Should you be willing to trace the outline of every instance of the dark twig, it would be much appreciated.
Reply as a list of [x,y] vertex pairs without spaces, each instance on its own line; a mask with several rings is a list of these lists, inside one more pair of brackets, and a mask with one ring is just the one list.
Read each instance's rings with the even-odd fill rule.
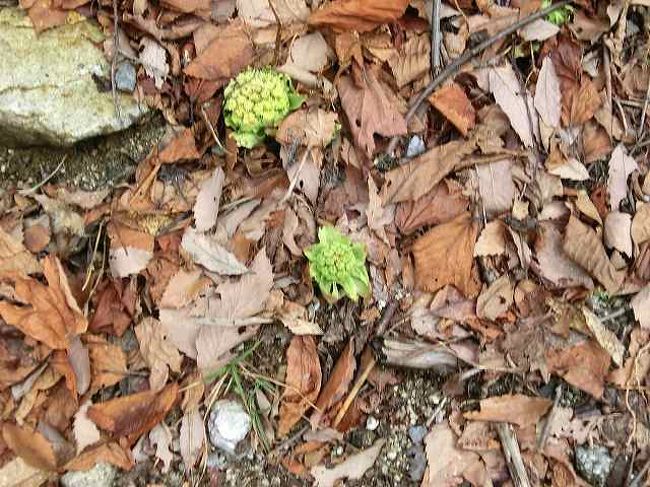
[[530,487],[531,485],[523,461],[518,443],[513,429],[511,425],[507,423],[498,423],[496,427],[502,446],[507,464],[514,487]]
[[537,445],[539,451],[543,451],[550,432],[553,421],[562,396],[562,386],[561,384],[556,387],[555,394],[554,402],[551,410],[548,415]]
[[441,31],[440,20],[441,0],[433,0],[431,28],[431,66],[432,74],[434,77],[439,73],[441,66]]
[[[504,38],[529,24],[570,3],[570,0],[563,0],[544,9],[534,13],[518,21],[507,28],[470,49],[466,50],[462,55],[457,58],[436,76],[418,96],[411,105],[405,117],[407,122],[411,119],[418,109],[421,104],[431,95],[436,88],[459,71],[461,67],[473,58]],[[399,142],[399,137],[393,137],[390,142],[386,152],[391,156]]]

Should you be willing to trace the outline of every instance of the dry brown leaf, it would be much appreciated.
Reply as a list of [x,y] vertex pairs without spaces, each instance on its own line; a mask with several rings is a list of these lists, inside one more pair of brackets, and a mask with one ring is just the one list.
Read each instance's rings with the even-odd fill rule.
[[185,413],[181,421],[179,438],[180,448],[180,453],[185,466],[188,471],[193,468],[201,454],[205,441],[205,430],[202,416],[196,408],[191,411]]
[[86,344],[88,348],[91,363],[92,377],[90,391],[95,392],[105,387],[109,387],[121,381],[128,373],[126,357],[122,349],[117,345],[108,343],[103,337],[92,335],[85,338]]
[[609,162],[608,177],[608,188],[610,208],[614,211],[619,211],[619,206],[621,201],[627,198],[628,184],[628,177],[636,170],[638,170],[638,166],[635,160],[626,153],[623,145],[619,144],[613,151]]
[[242,19],[247,25],[254,27],[263,27],[277,23],[274,10],[282,26],[287,26],[292,23],[306,21],[310,13],[309,9],[305,3],[305,0],[272,0],[273,8],[271,8],[269,0],[237,0],[236,2],[238,17]]
[[56,474],[35,468],[26,463],[21,457],[17,457],[3,465],[0,469],[0,485],[7,487],[40,487],[48,482],[48,480],[55,481]]
[[557,286],[563,287],[574,286],[583,286],[588,289],[593,289],[593,281],[585,271],[568,257],[565,253],[562,246],[563,238],[561,232],[550,222],[540,222],[539,231],[535,244],[536,257],[539,264],[539,274],[550,281]]
[[617,250],[628,257],[632,257],[633,245],[631,232],[632,222],[632,217],[630,214],[617,211],[611,211],[605,218],[603,235],[605,244],[608,248]]
[[[37,223],[27,226],[24,231],[24,245],[30,252],[37,253],[44,251],[50,242],[52,237],[48,217],[44,215],[43,223]],[[2,268],[4,265],[0,263],[0,275],[2,275]],[[15,258],[20,259],[24,256],[18,254]],[[24,272],[24,267],[21,266],[20,272]],[[0,256],[0,262],[3,260]]]
[[634,312],[634,314],[642,329],[650,329],[650,285],[645,285],[632,299],[630,304]]
[[463,414],[467,418],[473,420],[495,422],[506,422],[515,424],[522,428],[529,426],[536,425],[539,420],[549,409],[552,404],[550,400],[538,397],[532,397],[520,394],[508,394],[502,396],[486,398],[480,401],[480,411],[474,411]]
[[199,295],[211,283],[210,279],[204,276],[200,270],[188,271],[179,269],[170,280],[165,290],[159,303],[160,308],[181,308],[193,302]]
[[200,189],[196,197],[196,201],[193,208],[193,212],[195,221],[195,226],[198,231],[205,232],[211,229],[216,224],[220,201],[225,175],[224,170],[217,166],[210,178],[206,179],[201,185]]
[[611,139],[606,130],[599,124],[591,120],[583,125],[582,135],[584,159],[585,163],[591,163],[604,158],[612,152],[612,144]]
[[240,275],[245,273],[249,270],[234,255],[218,243],[214,237],[196,231],[188,227],[183,235],[181,244],[183,249],[187,252],[194,262],[204,267],[208,270],[223,275]]
[[354,355],[354,341],[351,339],[341,354],[327,382],[321,391],[316,402],[315,409],[310,418],[310,422],[313,428],[318,427],[323,417],[333,405],[343,398],[349,387],[352,381],[356,367],[356,361]]
[[[524,40],[529,42],[534,41],[543,41],[554,36],[559,32],[560,28],[556,25],[544,19],[539,19],[520,29],[520,35]],[[558,107],[559,105],[559,99],[558,101]]]
[[41,266],[35,257],[27,250],[23,244],[10,234],[6,232],[0,226],[0,278],[11,273],[26,274],[33,274],[41,271]]
[[98,288],[96,293],[92,301],[95,307],[95,311],[88,328],[93,332],[106,331],[106,327],[117,336],[121,336],[131,324],[132,318],[135,312],[136,304],[138,298],[137,293],[136,280],[106,279]]
[[177,133],[173,137],[158,154],[158,160],[163,163],[170,164],[181,161],[198,159],[201,154],[197,151],[194,134],[190,128],[186,128]]
[[453,82],[435,91],[428,99],[431,104],[460,131],[462,135],[467,136],[470,130],[474,128],[476,119],[476,113],[474,108],[467,96],[463,88],[456,83]]
[[605,327],[597,315],[583,305],[582,312],[585,318],[585,322],[587,327],[591,332],[598,343],[610,356],[615,364],[620,367],[623,365],[623,358],[625,354],[625,348],[612,331]]
[[409,4],[409,0],[335,0],[312,13],[308,20],[308,24],[319,26],[331,27],[339,31],[353,31],[364,32],[369,31],[381,24],[390,22],[401,17]]
[[277,433],[281,437],[286,436],[315,401],[320,391],[322,377],[320,364],[315,341],[311,336],[294,336],[291,341],[287,350],[287,359],[286,386],[282,395],[280,407]]
[[594,83],[588,77],[584,77],[577,92],[572,101],[570,119],[572,125],[578,126],[586,122],[594,116],[602,104],[600,95]]
[[476,314],[478,317],[494,321],[499,317],[506,313],[514,301],[514,286],[508,275],[503,275],[493,282],[481,292],[477,299],[476,306]]
[[113,277],[118,278],[126,277],[132,274],[136,274],[145,269],[147,265],[153,256],[154,242],[154,238],[148,233],[140,230],[136,230],[116,222],[111,222],[107,227],[107,231],[110,241],[109,264]]
[[609,354],[597,344],[590,339],[577,345],[563,349],[557,349],[546,351],[546,361],[549,371],[557,374],[564,378],[567,382],[599,399],[601,398],[604,390],[604,383],[609,367],[611,359]]
[[156,392],[162,389],[165,385],[169,376],[169,369],[179,374],[182,361],[182,357],[174,345],[167,339],[164,327],[154,317],[147,317],[138,324],[135,328],[135,333],[140,345],[140,352],[151,371],[149,379],[150,386],[152,391]]
[[[355,141],[355,145],[369,157],[373,156],[375,149],[374,134],[390,137],[407,134],[407,126],[403,117],[387,96],[383,88],[372,69],[363,69],[360,75],[362,86],[357,86],[352,76],[342,76],[338,79],[337,84],[342,106],[348,119],[349,125]],[[345,4],[356,3],[357,0]]]
[[509,159],[505,159],[487,164],[479,165],[476,168],[480,193],[484,211],[489,215],[498,214],[510,210],[514,200],[516,189],[512,176],[512,170],[513,162]]
[[579,190],[577,196],[575,204],[576,204],[576,209],[589,218],[597,223],[602,224],[602,220],[599,212],[595,205],[585,190]]
[[211,8],[211,0],[161,0],[161,4],[168,8],[181,12],[186,13],[194,13],[198,11],[206,11],[210,12]]
[[421,487],[433,487],[458,485],[462,478],[463,474],[481,464],[480,456],[474,452],[461,450],[457,445],[457,438],[447,421],[434,425],[424,440],[428,465]]
[[[189,334],[189,339],[193,341],[192,345],[196,351],[195,354],[198,368],[204,373],[209,373],[221,367],[234,357],[230,352],[231,349],[254,337],[258,330],[258,326],[223,327],[221,326],[203,326],[197,327],[196,333],[194,330],[188,330],[188,324],[181,322],[178,327],[177,334]],[[169,337],[175,343],[179,343],[174,338],[172,330]],[[170,326],[166,326],[166,330],[171,330]]]
[[385,176],[386,182],[381,191],[381,196],[384,204],[415,200],[419,199],[429,192],[449,174],[459,166],[463,157],[472,153],[476,147],[475,143],[466,141],[453,141],[441,146],[437,146],[412,160],[408,163],[390,171]]
[[635,245],[638,246],[650,239],[650,204],[638,205],[636,212],[633,218],[631,230],[632,238]]
[[27,464],[32,466],[41,470],[53,471],[57,469],[58,463],[53,445],[39,432],[30,430],[25,427],[20,427],[11,423],[5,423],[2,428],[2,436],[6,444],[15,454],[23,459]]
[[250,64],[253,58],[253,45],[248,35],[241,24],[234,22],[223,27],[201,54],[196,57],[184,70],[185,74],[193,77],[217,82],[221,85],[225,85],[228,80],[236,75],[243,69]]
[[614,294],[620,287],[625,276],[625,272],[617,270],[610,261],[606,253],[604,246],[595,231],[575,217],[571,216],[567,225],[563,243],[563,250],[570,258],[588,272],[602,284],[609,293]]
[[128,444],[132,445],[141,436],[146,433],[163,420],[176,401],[179,389],[178,384],[172,383],[159,392],[147,391],[120,397],[102,403],[94,404],[88,409],[87,416],[102,429],[110,433],[115,437],[126,437]]
[[311,469],[311,473],[315,480],[316,487],[334,487],[339,479],[347,479],[358,480],[362,478],[366,471],[370,469],[374,464],[386,440],[378,439],[373,446],[348,457],[346,460],[332,468],[328,468],[322,465],[316,466]]
[[48,286],[30,278],[17,277],[14,281],[14,287],[15,297],[26,305],[22,306],[14,305],[4,301],[0,301],[0,315],[9,324],[17,328],[27,335],[45,344],[53,349],[69,349],[73,338],[86,331],[88,323],[71,292],[65,272],[58,258],[53,255],[49,255],[42,260],[43,270]]
[[506,237],[504,223],[497,219],[487,223],[485,227],[481,232],[474,248],[474,257],[482,256],[501,255],[506,252]]
[[451,221],[437,226],[430,230],[416,241],[413,245],[413,252],[415,263],[416,284],[419,288],[431,292],[435,291],[448,284],[454,285],[466,296],[472,296],[477,290],[477,286],[473,279],[472,272],[474,246],[477,234],[477,226],[468,212]]
[[116,442],[104,443],[96,447],[88,449],[67,463],[63,468],[70,471],[86,471],[91,469],[99,463],[108,463],[124,470],[129,470],[134,467],[134,462],[128,449],[126,450]]
[[401,88],[409,83],[418,79],[430,71],[430,39],[428,34],[421,35],[416,35],[407,40],[400,48],[394,50],[392,56],[388,59],[388,63],[394,75],[398,87]]
[[305,108],[292,113],[282,121],[279,127],[275,138],[279,142],[286,145],[290,145],[297,142],[304,146],[325,148],[331,141],[334,136],[338,119],[337,113],[333,112],[329,112],[320,108],[310,109]]
[[164,423],[158,423],[150,432],[148,436],[149,442],[152,446],[155,446],[155,457],[163,463],[163,468],[160,470],[164,473],[168,472],[174,457],[173,453],[169,450],[172,439],[172,435],[170,431]]
[[561,116],[561,97],[560,84],[553,63],[549,57],[545,57],[538,77],[534,99],[534,104],[541,118],[546,125],[553,128],[559,128]]
[[88,400],[81,406],[75,415],[73,426],[73,431],[76,447],[77,454],[81,453],[85,448],[98,442],[101,438],[100,432],[95,424],[88,418],[87,413],[88,408],[93,404]]

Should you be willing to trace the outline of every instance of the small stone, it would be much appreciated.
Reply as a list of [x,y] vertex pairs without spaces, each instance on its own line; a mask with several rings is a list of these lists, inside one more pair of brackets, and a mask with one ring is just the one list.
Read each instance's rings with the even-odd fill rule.
[[119,64],[116,69],[115,76],[115,81],[116,89],[121,91],[130,93],[134,91],[136,84],[136,71],[135,67],[131,63],[127,61]]
[[414,482],[421,482],[427,466],[427,459],[424,451],[421,446],[412,446],[407,452],[407,456],[409,459],[409,477]]
[[427,428],[422,425],[414,425],[409,428],[408,433],[409,437],[413,443],[417,445],[422,443],[423,439],[427,434]]
[[612,467],[613,462],[608,449],[604,446],[596,445],[595,446],[587,447],[578,446],[575,451],[575,463],[577,472],[586,480],[595,487],[603,487],[605,484],[610,471]]
[[208,423],[208,430],[211,443],[216,447],[233,454],[237,445],[240,441],[244,439],[250,430],[251,424],[251,419],[239,402],[229,400],[222,400],[215,403],[211,411]]
[[369,416],[367,419],[366,424],[366,429],[370,431],[374,431],[378,428],[379,424],[379,420],[373,416]]
[[422,138],[416,135],[410,139],[407,150],[406,157],[409,158],[416,157],[426,151],[426,147]]
[[109,464],[105,463],[99,463],[89,470],[85,471],[69,472],[63,475],[60,480],[62,487],[84,487],[88,486],[99,487],[110,487],[112,486],[117,474],[116,468]]

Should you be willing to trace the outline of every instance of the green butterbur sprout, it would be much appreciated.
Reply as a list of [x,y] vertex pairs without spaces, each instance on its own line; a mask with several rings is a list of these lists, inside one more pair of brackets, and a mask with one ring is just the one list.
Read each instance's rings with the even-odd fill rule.
[[242,72],[229,82],[224,91],[224,117],[226,125],[233,130],[233,136],[239,146],[248,148],[252,148],[264,141],[265,137],[274,131],[282,120],[292,111],[298,108],[305,99],[294,90],[290,77],[266,66],[265,68],[249,68]]
[[353,242],[332,226],[320,227],[318,234],[319,243],[313,245],[304,251],[309,263],[310,275],[317,283],[325,298],[330,302],[334,302],[346,295],[355,302],[360,297],[370,296],[370,283],[365,264],[366,256],[365,248],[362,244]]
[[[557,9],[547,15],[546,19],[550,22],[558,26],[562,26],[564,24],[568,21],[570,16],[573,12],[573,8],[569,5],[562,7]],[[541,7],[543,9],[548,7],[552,5],[552,0],[543,0]]]

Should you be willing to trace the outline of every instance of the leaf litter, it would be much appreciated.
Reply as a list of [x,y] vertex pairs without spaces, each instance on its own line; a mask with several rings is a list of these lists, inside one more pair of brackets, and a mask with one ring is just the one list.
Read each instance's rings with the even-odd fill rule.
[[[0,396],[3,404],[0,477],[41,484],[67,471],[87,470],[102,462],[133,473],[136,462],[159,462],[163,476],[182,475],[191,483],[260,483],[273,476],[286,484],[335,486],[346,479],[375,485],[487,485],[525,478],[523,485],[623,485],[614,467],[595,480],[580,457],[582,449],[603,446],[608,460],[641,484],[647,468],[646,382],[648,369],[650,208],[648,82],[643,56],[650,6],[645,2],[574,2],[550,15],[538,13],[550,2],[443,2],[436,14],[431,1],[380,0],[179,2],[115,2],[118,19],[108,2],[91,9],[89,2],[21,2],[38,32],[88,16],[96,18],[110,41],[118,25],[119,62],[136,62],[138,100],[164,113],[168,135],[142,160],[127,184],[90,193],[69,186],[58,176],[34,188],[7,188],[0,199]],[[241,70],[271,65],[290,77],[304,103],[265,134],[266,140],[252,149],[239,148],[221,116],[225,87]],[[314,285],[304,253],[324,225],[333,226],[364,248],[372,294],[358,302],[328,303]],[[211,406],[221,398],[239,402],[252,427],[233,456],[217,462],[210,423]],[[452,65],[465,52],[475,61]],[[496,40],[486,51],[476,45],[486,39]],[[161,481],[151,466],[146,482]],[[507,27],[509,35],[491,39]]]

